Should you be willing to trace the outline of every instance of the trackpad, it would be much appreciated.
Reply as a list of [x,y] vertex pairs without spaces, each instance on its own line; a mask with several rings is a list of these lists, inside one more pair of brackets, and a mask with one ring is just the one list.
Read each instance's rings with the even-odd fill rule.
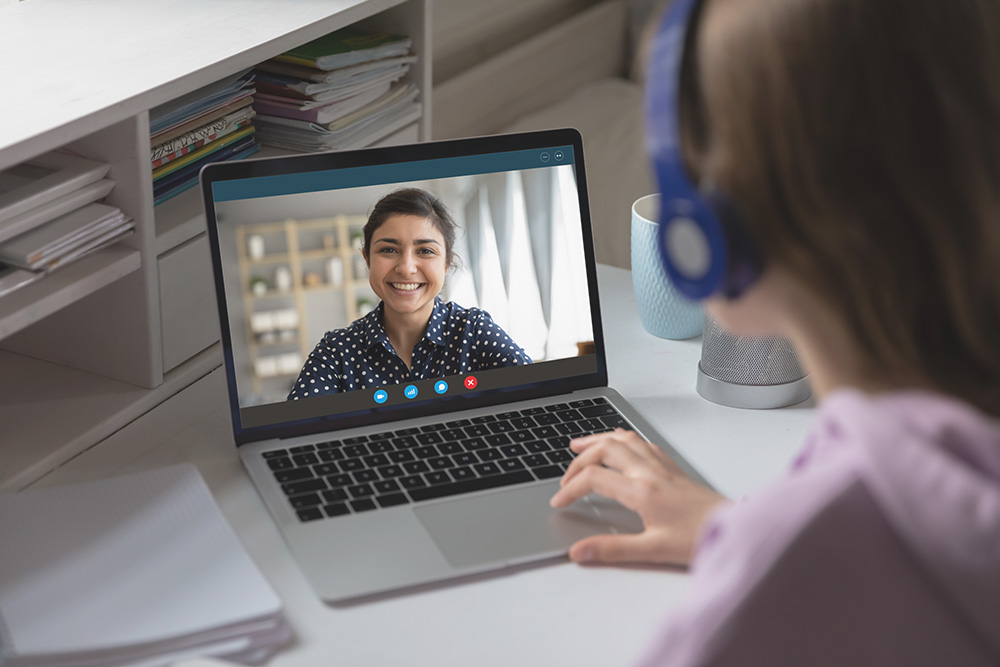
[[508,563],[526,561],[536,557],[556,555],[566,552],[571,544],[584,537],[598,533],[633,532],[641,529],[641,523],[636,515],[618,506],[616,526],[601,516],[591,502],[579,501],[569,508],[556,510],[550,507],[548,501],[558,488],[558,480],[550,484],[520,488],[469,498],[463,498],[414,508],[415,513],[453,567],[462,568],[490,563]]

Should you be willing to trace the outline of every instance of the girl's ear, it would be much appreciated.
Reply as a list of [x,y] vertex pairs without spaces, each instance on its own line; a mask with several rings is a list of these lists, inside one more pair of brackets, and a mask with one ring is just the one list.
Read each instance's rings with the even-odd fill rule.
[[366,267],[367,265],[370,269],[370,263],[369,258],[367,252],[363,249],[361,250],[363,258],[366,263]]

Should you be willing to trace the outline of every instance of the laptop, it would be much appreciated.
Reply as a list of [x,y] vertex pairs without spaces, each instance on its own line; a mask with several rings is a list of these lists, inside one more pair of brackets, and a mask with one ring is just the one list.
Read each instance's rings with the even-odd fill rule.
[[[581,136],[575,129],[561,129],[320,154],[309,154],[210,164],[200,172],[214,272],[233,432],[240,457],[287,544],[320,598],[338,602],[566,555],[570,544],[589,534],[641,531],[639,517],[615,502],[592,495],[566,509],[553,510],[548,503],[573,455],[567,446],[571,438],[623,426],[664,448],[695,479],[701,478],[608,383]],[[424,377],[384,374],[373,380],[361,366],[338,369],[355,380],[340,392],[310,373],[328,333],[353,328],[361,347],[378,346],[380,309],[361,251],[363,225],[377,200],[402,188],[417,188],[440,198],[455,219],[458,268],[451,269],[436,303],[460,321],[485,317],[524,353],[516,364],[444,366]]]

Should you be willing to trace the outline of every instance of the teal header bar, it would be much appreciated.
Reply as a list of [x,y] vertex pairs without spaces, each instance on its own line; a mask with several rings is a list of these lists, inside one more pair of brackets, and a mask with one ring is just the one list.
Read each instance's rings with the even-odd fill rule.
[[573,146],[555,146],[553,147],[486,154],[433,159],[272,175],[211,183],[215,202],[238,200],[367,186],[401,182],[406,182],[568,165],[574,164]]

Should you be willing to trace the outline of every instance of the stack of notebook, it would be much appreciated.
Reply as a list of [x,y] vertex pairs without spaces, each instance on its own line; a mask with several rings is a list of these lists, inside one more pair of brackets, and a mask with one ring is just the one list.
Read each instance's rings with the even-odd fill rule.
[[97,203],[114,188],[114,182],[106,177],[110,169],[109,164],[64,152],[52,152],[0,172],[0,296],[31,283],[49,272],[116,242],[132,232],[134,223],[117,208]]
[[201,167],[208,162],[245,158],[260,149],[254,137],[252,100],[254,92],[252,73],[246,71],[192,92],[150,111],[151,141],[151,163],[154,193],[154,202],[158,204],[195,185]]
[[412,40],[404,36],[367,32],[349,28],[325,36],[262,63],[255,68],[256,93],[254,105],[258,115],[255,122],[261,143],[295,151],[318,151],[348,149],[368,145],[419,119],[421,112],[417,86],[401,81],[418,58],[410,52]]
[[6,667],[45,665],[52,667],[104,667],[120,665],[165,665],[181,658],[207,656],[248,663],[264,661],[291,637],[278,598],[241,546],[196,469],[188,464],[86,483],[0,495],[0,642],[0,661]]

